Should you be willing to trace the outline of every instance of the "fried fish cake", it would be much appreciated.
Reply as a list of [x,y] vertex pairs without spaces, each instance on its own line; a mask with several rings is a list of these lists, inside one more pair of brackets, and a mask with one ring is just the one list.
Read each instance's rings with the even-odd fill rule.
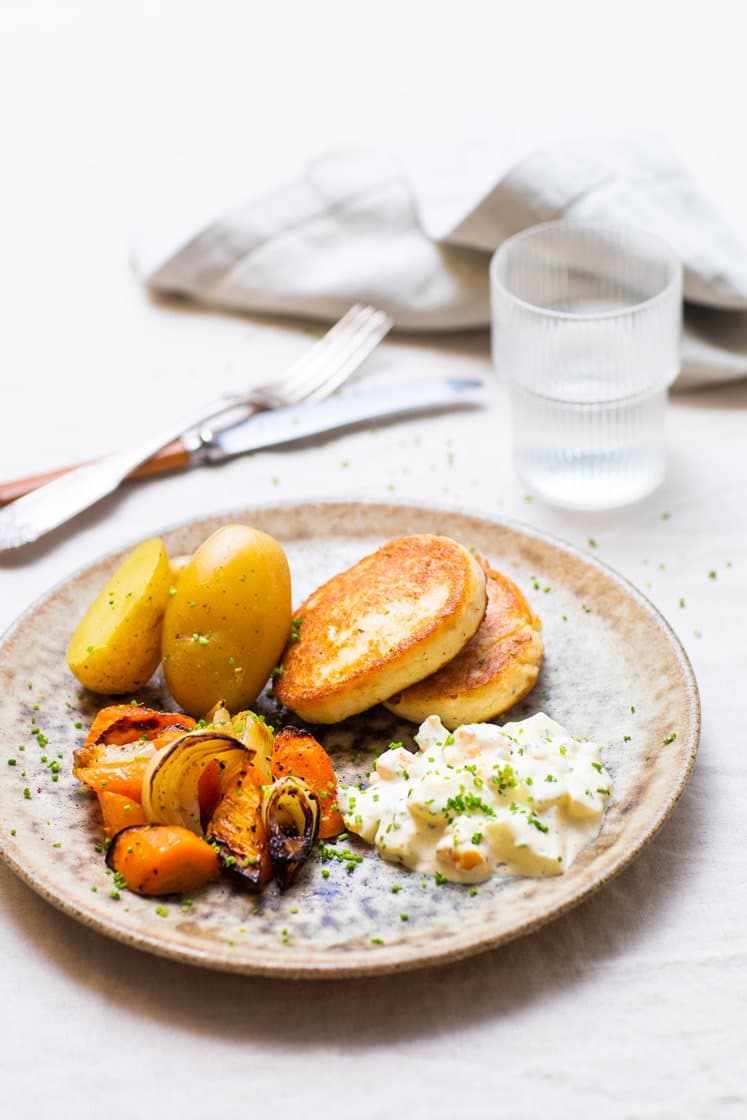
[[486,721],[506,711],[529,693],[537,680],[543,656],[541,623],[514,582],[501,573],[486,566],[488,601],[486,614],[476,634],[453,660],[437,672],[385,701],[385,706],[394,713],[418,724],[432,714],[438,715],[446,727],[452,730],[462,724]]
[[448,537],[420,534],[394,539],[318,588],[298,610],[297,639],[288,644],[274,691],[279,700],[303,719],[315,723],[334,723],[367,709],[436,671],[458,653],[476,632],[484,616],[487,603],[486,580],[482,566],[466,548]]

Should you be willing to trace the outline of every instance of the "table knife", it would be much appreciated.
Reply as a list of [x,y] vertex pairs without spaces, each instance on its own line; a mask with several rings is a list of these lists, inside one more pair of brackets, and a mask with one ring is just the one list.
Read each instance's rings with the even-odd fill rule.
[[[130,474],[127,478],[139,478],[170,470],[223,461],[245,453],[302,441],[316,435],[345,430],[356,426],[414,413],[483,405],[484,382],[474,377],[417,378],[398,385],[336,395],[316,404],[303,404],[256,413],[223,430],[215,430],[206,424],[190,430]],[[9,502],[0,512],[0,552],[30,543],[105,496],[94,485],[90,485],[91,500],[76,500],[74,512],[64,516],[54,500],[28,517],[25,494],[30,501],[38,487],[50,484],[50,490],[62,484],[66,470],[0,485],[0,501]],[[85,473],[94,475],[97,463],[88,464]]]
[[393,418],[409,413],[480,404],[482,400],[478,395],[484,384],[481,380],[469,378],[417,379],[392,387],[348,393],[332,397],[317,405],[299,405],[258,413],[222,431],[213,432],[208,424],[182,437],[189,456],[187,465],[196,465],[203,462],[218,463],[235,456],[269,447],[298,442],[326,432],[338,432],[364,423]]

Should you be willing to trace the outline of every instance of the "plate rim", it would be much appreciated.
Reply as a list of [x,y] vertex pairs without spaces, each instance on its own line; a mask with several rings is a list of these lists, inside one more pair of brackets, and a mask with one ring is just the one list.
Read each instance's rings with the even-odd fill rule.
[[[318,959],[311,962],[248,961],[197,946],[185,947],[165,943],[145,930],[136,934],[116,921],[110,921],[40,884],[8,848],[5,837],[0,834],[0,859],[18,878],[59,911],[109,939],[132,948],[184,964],[233,974],[281,979],[327,980],[384,976],[446,965],[502,946],[538,930],[584,902],[631,865],[668,820],[686,788],[696,760],[702,725],[702,708],[697,679],[688,654],[670,622],[637,586],[606,562],[557,535],[517,519],[489,513],[468,506],[434,502],[337,496],[317,499],[288,499],[259,502],[182,519],[162,527],[151,535],[164,537],[206,522],[245,519],[250,515],[310,507],[336,511],[352,506],[370,509],[407,511],[471,519],[491,528],[504,528],[516,534],[549,545],[602,572],[642,606],[664,636],[679,661],[687,688],[688,742],[683,766],[651,824],[605,874],[591,880],[567,899],[495,936],[477,937],[466,943],[409,958],[402,955],[402,947],[380,946],[368,962],[346,964],[336,961],[328,966]],[[0,635],[0,652],[26,620],[65,588],[97,566],[126,552],[146,537],[141,534],[98,555],[71,571],[34,599]]]

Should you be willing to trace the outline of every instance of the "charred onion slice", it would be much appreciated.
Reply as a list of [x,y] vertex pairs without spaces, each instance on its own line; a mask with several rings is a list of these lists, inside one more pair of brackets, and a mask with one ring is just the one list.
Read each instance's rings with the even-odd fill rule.
[[274,743],[274,734],[272,730],[260,717],[250,710],[245,710],[232,717],[231,724],[231,731],[237,738],[255,751],[254,764],[260,773],[263,783],[268,784],[272,783],[271,761]]
[[269,852],[267,834],[261,811],[262,797],[262,777],[254,763],[241,767],[226,781],[223,794],[206,828],[207,840],[218,847],[222,866],[241,879],[243,884],[253,890],[259,890],[272,878],[273,870]]
[[316,796],[303,780],[293,777],[286,777],[275,782],[265,792],[262,808],[262,813],[268,837],[269,852],[276,878],[281,889],[286,889],[295,879],[299,870],[310,854],[319,830],[319,803]]
[[219,730],[231,731],[231,714],[225,706],[225,702],[221,699],[205,714],[205,722]]
[[337,781],[331,760],[323,747],[309,731],[286,725],[275,737],[271,762],[272,778],[277,779],[292,776],[302,779],[319,799],[320,813],[319,838],[323,839],[339,835],[346,827],[337,805]]
[[255,750],[230,734],[208,729],[199,729],[184,734],[153,755],[143,776],[142,791],[142,805],[149,822],[182,826],[199,836],[203,836],[198,793],[199,778],[205,766],[214,759],[220,764],[223,774],[223,783],[237,770],[252,763]]

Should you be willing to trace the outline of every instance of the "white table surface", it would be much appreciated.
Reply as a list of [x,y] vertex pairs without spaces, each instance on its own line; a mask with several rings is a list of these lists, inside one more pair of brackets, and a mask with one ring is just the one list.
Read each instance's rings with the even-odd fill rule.
[[[125,490],[20,559],[0,564],[0,628],[50,586],[93,557],[174,522],[259,501],[347,496],[425,501],[518,518],[584,547],[594,537],[598,555],[644,590],[677,631],[695,667],[703,702],[703,734],[695,772],[673,816],[633,866],[588,902],[533,936],[455,966],[379,980],[297,984],[225,976],[149,957],[96,935],[54,910],[0,865],[0,1111],[11,1118],[228,1114],[378,1117],[727,1117],[744,1115],[747,970],[747,897],[745,803],[745,515],[747,383],[673,398],[670,411],[671,465],[658,493],[621,513],[573,515],[528,500],[511,470],[504,389],[480,415],[422,420],[339,438],[302,451],[271,453]],[[739,114],[747,91],[737,4],[646,3],[617,8],[591,3],[349,5],[135,3],[124,6],[51,2],[6,4],[0,16],[0,291],[1,478],[13,477],[104,450],[157,424],[174,407],[265,376],[308,345],[308,333],[295,326],[200,312],[148,301],[127,267],[128,235],[164,199],[200,218],[296,172],[305,158],[341,141],[456,144],[466,137],[489,142],[493,126],[621,131],[657,127],[669,135],[743,238],[747,239],[747,156]],[[365,378],[442,371],[489,373],[487,337],[387,342],[366,367]]]

